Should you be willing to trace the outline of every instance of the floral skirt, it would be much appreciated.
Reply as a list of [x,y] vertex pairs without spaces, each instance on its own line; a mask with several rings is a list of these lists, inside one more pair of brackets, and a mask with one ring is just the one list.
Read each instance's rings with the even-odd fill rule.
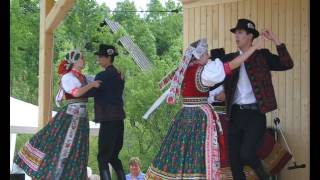
[[57,180],[61,179],[68,180],[66,179],[75,180],[85,180],[87,177],[87,170],[89,146],[89,122],[88,122],[86,106],[84,103],[73,103],[65,106],[49,121],[47,125],[34,135],[20,150],[14,158],[14,162],[25,171],[25,173],[35,179],[53,179]]
[[[161,180],[168,179],[207,179],[206,164],[206,143],[207,135],[206,137],[208,118],[206,113],[201,107],[183,107],[177,114],[173,120],[158,152],[152,162],[145,176],[145,179]],[[216,129],[214,129],[215,133]]]

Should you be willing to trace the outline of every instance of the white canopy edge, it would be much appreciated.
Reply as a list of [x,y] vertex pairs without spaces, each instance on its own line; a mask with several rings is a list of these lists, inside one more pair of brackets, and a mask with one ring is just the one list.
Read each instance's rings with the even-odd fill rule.
[[[12,97],[10,97],[10,133],[20,134],[23,133],[30,134],[34,134],[39,130],[38,127],[38,112],[39,110],[38,106],[22,101]],[[90,135],[92,135],[97,136],[98,134],[100,125],[95,123],[91,121],[89,121],[90,129]],[[52,112],[52,116],[54,116],[57,112],[53,111]]]

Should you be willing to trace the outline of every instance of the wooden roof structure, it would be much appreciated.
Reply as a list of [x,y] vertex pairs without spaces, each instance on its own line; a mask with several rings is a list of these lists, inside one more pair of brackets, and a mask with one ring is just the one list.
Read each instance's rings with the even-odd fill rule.
[[55,30],[62,21],[67,13],[75,4],[75,0],[40,0],[40,29],[39,52],[39,91],[38,95],[39,113],[39,128],[42,128],[51,118],[51,103],[53,84],[53,67],[52,69],[53,60],[54,33]]
[[[53,84],[52,86],[53,78],[52,64],[53,60],[54,32],[59,25],[62,21],[68,12],[75,4],[76,0],[40,0],[40,32],[39,55],[39,93],[38,95],[39,113],[38,127],[41,128],[51,119],[51,110],[52,94]],[[143,70],[149,70],[152,68],[152,64],[139,47],[135,44],[133,42],[129,36],[125,35],[119,39],[119,40],[132,56],[137,65]],[[113,32],[117,31],[120,27],[119,23],[104,19]]]

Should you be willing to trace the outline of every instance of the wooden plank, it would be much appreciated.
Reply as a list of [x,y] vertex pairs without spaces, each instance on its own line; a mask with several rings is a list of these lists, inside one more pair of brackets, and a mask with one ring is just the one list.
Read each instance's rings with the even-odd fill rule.
[[[270,0],[259,0],[258,11],[258,16],[259,14],[258,21],[259,25],[256,25],[258,30],[260,30],[264,28],[271,28],[271,7]],[[271,113],[267,113],[266,115],[267,121],[267,126],[271,126],[273,125],[272,120],[273,116],[272,118]],[[264,43],[264,48],[270,49],[271,47],[271,42],[267,40]]]
[[[289,27],[293,29],[290,33],[291,43],[292,43],[290,52],[294,61],[294,67],[292,71],[291,78],[291,88],[293,89],[290,103],[292,104],[292,109],[290,119],[286,117],[287,122],[286,126],[286,130],[287,138],[289,144],[297,162],[301,162],[301,153],[301,149],[302,143],[301,145],[300,130],[300,109],[301,111],[300,104],[300,84],[301,86],[300,77],[300,61],[300,25],[301,27],[300,20],[300,12],[299,8],[300,4],[297,0],[287,0],[287,9],[289,4],[290,8],[290,13],[289,22],[288,22],[286,18],[286,23],[292,23]],[[281,179],[303,179],[300,174],[303,169],[298,169],[294,171],[285,170],[281,175]],[[286,40],[289,41],[288,37]]]
[[265,28],[264,21],[265,16],[264,13],[265,8],[264,7],[264,0],[259,0],[258,3],[258,19],[256,24],[257,30],[259,30],[260,33],[261,29]]
[[244,17],[247,19],[251,19],[251,10],[252,12],[250,0],[244,0],[244,9],[245,9],[244,13]]
[[[285,112],[286,106],[285,108],[286,96],[286,88],[285,83],[286,85],[285,78],[285,72],[280,72],[278,81],[279,89],[278,94],[279,92],[279,99],[277,99],[278,105],[280,107],[279,109],[279,113],[280,119],[285,119]],[[279,31],[278,36],[280,41],[285,42],[286,42],[286,19],[286,4],[285,0],[279,0]],[[282,124],[283,125],[285,124],[285,120]]]
[[225,19],[224,10],[224,6],[223,4],[219,4],[219,47],[225,47]]
[[[293,110],[294,112],[293,105],[293,70],[288,70],[290,71],[285,71],[285,89],[286,93],[285,104],[285,117],[282,121],[284,132],[286,132],[288,142],[291,146],[293,139],[292,137],[295,132],[292,131],[291,126],[293,118]],[[296,62],[295,56],[294,58],[293,55],[293,27],[294,29],[293,22],[293,5],[292,0],[285,0],[286,6],[286,35],[285,39],[286,39],[285,43],[287,48],[293,59],[294,63]],[[291,172],[286,169],[285,169],[281,172],[280,177],[282,179],[294,179],[294,177]],[[295,64],[294,67],[295,69]]]
[[224,8],[225,23],[224,27],[225,35],[225,40],[224,38],[225,44],[225,48],[226,52],[231,52],[231,37],[232,33],[230,31],[230,27],[232,26],[231,23],[231,5],[230,3],[226,3],[225,5],[224,3],[225,9]]
[[212,24],[213,24],[213,19],[212,21],[213,17],[213,11],[212,6],[208,6],[207,8],[206,6],[206,35],[208,42],[208,48],[209,50],[213,48],[213,44],[212,46],[213,40],[213,28],[214,28]]
[[200,0],[182,0],[180,1],[184,4],[193,3],[198,1]]
[[184,8],[183,11],[183,51],[185,51],[188,45],[189,39],[187,38],[189,38],[188,34],[189,30],[189,10],[188,8]]
[[242,1],[240,0],[199,0],[201,1],[196,1],[188,3],[188,2],[183,3],[183,7],[186,8],[193,8],[203,6],[208,6],[213,5],[224,4],[231,3],[239,1]]
[[244,1],[237,1],[237,5],[238,9],[237,7],[238,11],[237,9],[238,15],[238,19],[240,19],[244,18]]
[[207,32],[206,34],[207,28],[207,20],[206,13],[207,15],[206,9],[207,8],[203,6],[201,7],[200,8],[200,38],[207,38]]
[[[294,141],[292,146],[294,155],[295,155],[295,159],[299,162],[303,161],[302,160],[301,155],[304,153],[302,145],[300,141],[301,139],[300,129],[301,113],[301,93],[300,95],[301,89],[301,68],[301,61],[300,57],[301,53],[301,38],[301,28],[300,30],[301,22],[301,14],[300,16],[301,5],[300,0],[293,0],[294,5],[293,24],[294,25],[293,30],[293,56],[296,60],[293,70],[293,109],[294,107],[293,116],[293,129],[291,129],[295,132],[293,136]],[[291,174],[297,179],[303,179],[299,170],[294,172]]]
[[257,1],[259,0],[251,0],[251,19],[256,25],[256,23],[258,19],[258,13],[257,11],[258,7],[258,3]]
[[257,30],[259,31],[259,28],[258,30],[257,26],[258,12],[257,11],[258,7],[257,0],[252,0],[250,1],[251,5],[250,3],[251,7],[251,16],[250,20],[252,20],[255,24]]
[[188,44],[192,43],[193,41],[194,43],[195,37],[195,13],[194,8],[190,8],[189,11],[189,26],[188,30],[189,28],[188,41],[189,41]]
[[[271,9],[272,11],[271,5],[271,1],[269,0],[265,0],[265,18],[264,20],[265,24],[265,28],[267,28],[271,29],[271,22],[272,16]],[[272,50],[271,49],[271,44],[272,42],[267,40],[265,43],[265,48]]]
[[[44,5],[46,9],[45,8],[45,12],[42,12],[44,13],[46,18],[47,18],[52,9],[53,9],[55,2],[54,0],[46,0],[45,5]],[[42,15],[44,14],[40,14]]]
[[45,28],[47,32],[52,32],[56,29],[70,9],[74,6],[75,0],[58,0],[53,7],[50,12],[47,16],[46,21]]
[[238,12],[237,3],[235,2],[231,4],[232,8],[231,6],[231,23],[229,27],[227,27],[228,30],[230,35],[231,51],[233,52],[237,51],[237,47],[235,41],[235,39],[233,33],[230,32],[230,29],[235,26],[236,26],[237,22],[237,14],[238,14],[237,10]]
[[[279,9],[278,0],[272,0],[271,3],[272,3],[271,6],[271,27],[268,28],[271,30],[278,38],[279,36],[278,32],[279,14]],[[275,93],[277,101],[278,99],[279,101],[279,85],[278,81],[279,77],[279,74],[283,72],[272,71],[272,79]],[[271,49],[272,53],[277,54],[276,47],[275,43],[271,41]],[[278,103],[278,110],[281,110],[282,106],[281,108],[279,105]],[[272,119],[271,122],[272,124]]]
[[301,137],[302,137],[301,141],[303,145],[303,152],[302,161],[306,164],[306,168],[302,172],[302,179],[310,179],[310,43],[310,23],[309,25],[310,20],[309,13],[310,13],[309,6],[310,1],[306,0],[301,0],[301,118],[300,122],[301,132]]
[[52,72],[53,48],[53,33],[47,32],[45,31],[46,17],[52,8],[54,3],[54,0],[40,0],[40,15],[39,48],[39,90],[38,97],[39,113],[38,126],[40,130],[51,118],[51,112],[52,84],[53,79]]
[[200,13],[200,7],[196,7],[194,8],[195,10],[195,22],[194,26],[195,30],[195,40],[198,40],[199,39],[201,35],[200,32],[201,34],[200,29],[200,24],[201,20]]
[[214,5],[213,7],[212,5],[213,11],[213,15],[212,13],[213,18],[211,19],[213,19],[212,28],[213,32],[212,39],[212,47],[215,48],[219,48],[222,46],[219,46],[219,25],[220,27],[219,22],[219,7],[218,5]]

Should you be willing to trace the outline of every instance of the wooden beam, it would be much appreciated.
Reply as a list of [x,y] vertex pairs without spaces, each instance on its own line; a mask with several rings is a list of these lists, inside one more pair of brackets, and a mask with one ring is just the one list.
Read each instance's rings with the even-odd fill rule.
[[182,1],[183,8],[191,8],[205,6],[215,5],[229,3],[240,1],[243,1],[241,0],[182,0],[181,3]]
[[179,0],[184,4],[193,3],[198,1],[200,0]]
[[52,70],[53,48],[53,32],[46,32],[45,29],[46,22],[46,18],[52,8],[54,4],[54,0],[40,0],[40,30],[39,53],[39,91],[38,95],[39,113],[39,120],[38,118],[39,129],[43,127],[51,118],[51,108],[52,86]]
[[56,29],[70,9],[74,6],[75,2],[75,0],[58,0],[48,15],[46,19],[46,23],[45,26],[46,32],[52,32]]

